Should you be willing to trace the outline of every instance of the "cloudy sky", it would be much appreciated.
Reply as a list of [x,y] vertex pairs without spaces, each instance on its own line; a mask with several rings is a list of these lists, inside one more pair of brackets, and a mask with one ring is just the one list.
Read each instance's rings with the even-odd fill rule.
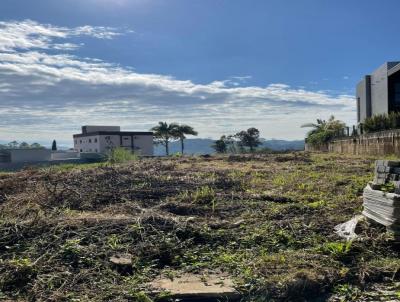
[[179,122],[192,125],[199,131],[200,137],[217,137],[251,127],[258,127],[265,138],[302,139],[306,131],[300,125],[332,114],[350,124],[356,123],[354,86],[361,77],[386,61],[399,60],[399,39],[389,39],[398,35],[398,29],[390,22],[397,19],[399,1],[341,0],[205,0],[199,1],[175,0],[0,0],[0,141],[23,140],[49,144],[54,138],[63,144],[72,144],[71,134],[77,133],[83,124],[120,125],[126,130],[147,130],[159,121]]

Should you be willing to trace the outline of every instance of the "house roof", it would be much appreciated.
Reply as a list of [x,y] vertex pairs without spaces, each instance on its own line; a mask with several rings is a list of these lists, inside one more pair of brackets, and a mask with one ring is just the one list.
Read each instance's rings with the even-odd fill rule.
[[99,135],[110,135],[129,136],[133,135],[137,136],[141,136],[139,135],[146,136],[153,135],[153,132],[127,131],[96,131],[98,132],[94,132],[82,134],[74,134],[73,137],[75,138],[92,136]]

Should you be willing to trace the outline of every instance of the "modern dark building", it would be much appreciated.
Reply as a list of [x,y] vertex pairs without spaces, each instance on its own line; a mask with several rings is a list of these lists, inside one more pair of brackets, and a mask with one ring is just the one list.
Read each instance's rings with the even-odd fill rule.
[[400,111],[400,62],[386,62],[371,74],[366,76],[358,83],[356,92],[357,102],[357,119],[359,123],[364,121],[368,117],[378,114],[382,114]]

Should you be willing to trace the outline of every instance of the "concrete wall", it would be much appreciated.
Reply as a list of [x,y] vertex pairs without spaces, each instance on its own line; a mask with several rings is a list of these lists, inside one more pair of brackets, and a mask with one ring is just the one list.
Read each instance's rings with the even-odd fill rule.
[[132,139],[130,135],[122,135],[122,145],[121,142],[121,137],[118,135],[101,135],[99,139],[100,145],[99,149],[101,150],[100,152],[104,153],[113,148],[121,146],[126,148],[131,149],[132,145],[134,146],[134,151],[141,155],[148,156],[153,156],[153,135],[133,135],[133,145],[132,143]]
[[376,70],[371,74],[371,111],[372,115],[380,114],[384,114],[389,112],[388,95],[388,63],[385,63]]
[[2,150],[1,153],[3,154],[7,154],[9,159],[11,163],[16,163],[27,162],[25,163],[35,162],[50,161],[51,159],[51,150],[49,149],[9,149],[7,150]]
[[75,151],[53,151],[51,154],[51,160],[57,160],[74,159],[79,158],[79,153]]
[[100,136],[98,135],[93,135],[91,136],[74,138],[74,149],[78,152],[102,152],[101,149]]
[[134,140],[135,152],[138,152],[138,154],[146,156],[153,156],[154,152],[153,137],[152,135],[141,135],[139,136],[134,136]]
[[313,146],[306,143],[305,144],[305,151],[314,152],[328,152],[329,150],[328,144],[325,144],[317,146]]
[[362,135],[358,137],[335,140],[328,144],[328,148],[329,152],[338,153],[352,154],[359,155],[377,155],[381,156],[394,154],[396,155],[400,155],[400,129],[395,130],[391,130]]
[[360,122],[364,121],[366,118],[371,116],[371,78],[369,75],[365,76],[363,80],[359,82],[356,89],[357,107],[357,121]]
[[[91,136],[74,138],[74,148],[77,152],[82,153],[106,153],[110,150],[114,148],[121,146],[132,150],[132,145],[134,151],[141,155],[148,156],[153,156],[153,135],[134,135],[132,144],[132,135],[121,135],[110,134],[108,135],[93,135]],[[122,139],[122,145],[121,142],[121,137]]]

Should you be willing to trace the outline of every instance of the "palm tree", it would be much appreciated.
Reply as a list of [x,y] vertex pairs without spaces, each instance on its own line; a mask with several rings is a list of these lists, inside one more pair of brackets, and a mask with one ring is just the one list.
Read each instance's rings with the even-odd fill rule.
[[307,141],[312,144],[320,144],[325,143],[331,139],[336,135],[344,131],[346,124],[340,120],[336,120],[333,115],[327,120],[317,119],[317,123],[311,123],[305,124],[301,126],[302,128],[307,127],[314,128],[308,132],[307,137]]
[[198,132],[193,129],[194,128],[188,125],[183,124],[181,125],[176,125],[174,132],[175,137],[179,138],[181,145],[181,152],[183,155],[184,151],[184,139],[186,139],[186,135],[190,135],[197,136],[198,134]]
[[166,154],[167,155],[169,155],[169,144],[170,140],[174,140],[178,138],[177,136],[176,129],[179,126],[175,123],[168,124],[167,122],[159,122],[159,124],[150,130],[154,132],[154,135],[156,142],[165,146]]

